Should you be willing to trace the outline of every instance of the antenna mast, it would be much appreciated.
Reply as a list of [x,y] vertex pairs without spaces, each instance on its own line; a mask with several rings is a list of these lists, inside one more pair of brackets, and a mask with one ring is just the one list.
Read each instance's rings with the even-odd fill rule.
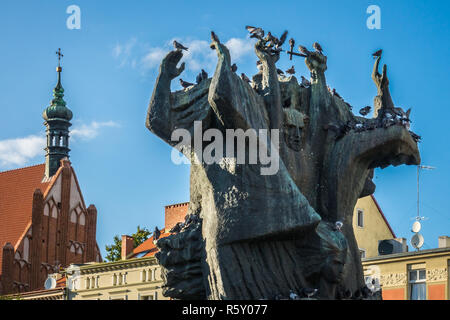
[[422,165],[418,165],[417,168],[417,216],[416,220],[420,221],[420,200],[419,183],[420,169],[432,170],[436,169],[435,167]]

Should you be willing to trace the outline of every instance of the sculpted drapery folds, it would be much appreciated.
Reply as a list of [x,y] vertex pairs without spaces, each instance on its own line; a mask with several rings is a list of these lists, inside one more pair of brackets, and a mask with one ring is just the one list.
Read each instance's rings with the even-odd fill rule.
[[[172,133],[177,129],[184,129],[191,133],[193,145],[196,134],[194,122],[201,121],[201,134],[212,128],[219,130],[225,137],[227,129],[255,130],[258,142],[265,146],[269,153],[279,155],[279,169],[275,174],[261,175],[266,163],[238,163],[228,156],[213,164],[195,161],[197,149],[183,147],[179,149],[191,162],[190,195],[189,214],[200,218],[195,228],[186,226],[184,231],[160,240],[158,258],[163,267],[166,278],[165,294],[177,298],[237,299],[269,299],[282,296],[288,297],[291,291],[301,292],[303,288],[319,288],[318,297],[334,299],[336,285],[352,291],[360,289],[364,284],[359,252],[352,230],[353,209],[359,197],[373,193],[374,186],[371,180],[374,168],[403,164],[419,164],[420,158],[416,143],[404,125],[379,126],[381,119],[367,119],[353,115],[348,104],[327,89],[325,74],[328,59],[320,52],[309,52],[304,60],[311,73],[311,86],[300,85],[294,76],[285,77],[278,74],[276,64],[280,57],[280,52],[267,47],[261,38],[255,45],[255,52],[261,63],[260,71],[249,84],[232,71],[229,50],[214,36],[211,46],[219,56],[214,76],[182,90],[171,93],[170,82],[184,71],[184,63],[177,67],[182,57],[180,48],[168,53],[162,62],[148,110],[146,128],[174,147],[179,141],[172,141]],[[389,108],[391,103],[387,81],[382,81],[384,86],[379,93],[381,104],[379,109]],[[322,266],[311,276],[305,263],[310,254]],[[333,227],[338,220],[345,225],[336,231]],[[203,287],[199,290],[188,290],[190,284]],[[305,243],[320,251],[305,250]],[[269,133],[274,129],[280,129],[280,136]],[[231,142],[223,140],[223,151]],[[245,148],[246,160],[249,155],[249,148]]]

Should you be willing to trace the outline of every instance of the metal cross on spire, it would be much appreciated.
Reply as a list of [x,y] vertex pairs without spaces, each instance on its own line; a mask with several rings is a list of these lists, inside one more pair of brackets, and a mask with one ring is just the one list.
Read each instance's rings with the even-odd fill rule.
[[58,48],[58,51],[56,53],[58,56],[58,67],[60,67],[61,58],[65,56],[61,53],[61,48]]

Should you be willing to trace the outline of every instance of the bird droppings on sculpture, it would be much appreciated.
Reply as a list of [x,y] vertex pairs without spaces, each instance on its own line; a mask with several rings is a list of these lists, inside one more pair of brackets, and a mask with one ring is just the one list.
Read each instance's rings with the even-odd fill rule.
[[[300,53],[293,52],[294,39],[289,40],[290,50],[286,53],[291,57],[303,57],[311,73],[309,81],[303,75],[299,84],[292,67],[286,76],[276,68],[288,32],[279,39],[261,28],[246,26],[252,38],[256,38],[255,50],[259,72],[250,79],[243,73],[239,76],[231,62],[229,51],[215,33],[211,33],[211,48],[217,52],[218,62],[214,75],[208,79],[206,72],[193,84],[180,80],[184,90],[171,92],[170,85],[184,70],[184,63],[177,67],[185,49],[179,44],[162,60],[147,114],[146,125],[149,130],[184,154],[191,162],[189,215],[173,229],[174,234],[156,241],[159,251],[156,256],[163,270],[163,295],[178,299],[373,299],[372,291],[365,285],[360,257],[352,226],[353,210],[357,199],[374,193],[373,172],[376,167],[420,164],[417,142],[421,138],[409,130],[410,113],[394,106],[389,91],[389,83],[385,65],[382,74],[377,73],[382,51],[375,54],[376,60],[372,77],[378,90],[373,106],[374,118],[370,119],[353,114],[351,106],[333,90],[329,90],[326,81],[327,59],[320,44],[314,43],[314,52],[300,45]],[[269,155],[278,157],[277,170],[268,174],[261,174],[268,165],[263,156],[254,160],[251,146],[256,140]],[[173,140],[173,132],[179,129],[191,134],[190,144],[181,146],[178,140]],[[239,139],[219,139],[220,133],[224,136],[230,131],[256,132],[249,134],[239,143]],[[213,148],[217,161],[200,160],[199,153],[211,154]],[[201,136],[215,141],[214,148],[195,138],[199,130]],[[360,114],[367,115],[371,110],[366,109]],[[227,150],[227,156],[219,155],[223,150]]]

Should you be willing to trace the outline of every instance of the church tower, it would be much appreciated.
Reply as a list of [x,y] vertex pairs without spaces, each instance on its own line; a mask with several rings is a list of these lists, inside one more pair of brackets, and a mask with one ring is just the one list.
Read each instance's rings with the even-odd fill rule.
[[46,179],[52,177],[56,172],[60,165],[60,160],[64,158],[69,158],[69,128],[71,125],[70,120],[72,119],[73,115],[70,109],[66,107],[66,103],[63,98],[64,96],[64,90],[61,83],[61,76],[62,68],[60,63],[62,55],[60,48],[57,53],[58,57],[57,78],[57,84],[53,91],[53,99],[49,107],[46,108],[43,113],[44,124],[46,127],[47,143],[46,152],[45,175]]

